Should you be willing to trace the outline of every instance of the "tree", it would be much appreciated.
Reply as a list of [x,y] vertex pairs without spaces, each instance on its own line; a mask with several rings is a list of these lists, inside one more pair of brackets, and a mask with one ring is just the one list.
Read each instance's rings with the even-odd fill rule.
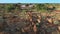
[[46,11],[46,9],[47,5],[45,4],[36,4],[36,8],[38,11],[42,11],[42,10]]

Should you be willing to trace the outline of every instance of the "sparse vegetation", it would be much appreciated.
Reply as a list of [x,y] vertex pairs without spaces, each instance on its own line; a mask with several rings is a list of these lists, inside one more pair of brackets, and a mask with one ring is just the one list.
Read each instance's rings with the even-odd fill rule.
[[[46,4],[22,4],[20,3],[20,4],[18,3],[18,4],[0,4],[0,34],[2,33],[2,34],[54,34],[55,31],[57,34],[60,34],[59,32],[60,32],[59,26],[60,27],[60,12],[57,11],[60,11],[60,10],[56,10],[57,8],[59,8],[60,4],[48,4],[47,2]],[[58,31],[58,33],[56,31]],[[4,32],[4,33],[3,32]]]

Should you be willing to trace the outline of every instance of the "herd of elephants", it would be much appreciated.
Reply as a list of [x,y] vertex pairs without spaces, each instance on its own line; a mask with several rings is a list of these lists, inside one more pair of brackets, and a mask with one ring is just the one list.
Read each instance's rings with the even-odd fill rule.
[[[45,13],[46,14],[42,13],[44,14],[40,13],[31,11],[27,11],[24,15],[22,18],[22,16],[14,15],[7,13],[9,14],[4,14],[2,17],[2,19],[0,19],[1,20],[0,23],[0,34],[60,34],[60,18],[54,18],[57,17],[57,12],[55,16],[56,17],[52,16],[53,14],[49,13],[51,14]],[[54,13],[54,12],[53,11],[53,13]]]

